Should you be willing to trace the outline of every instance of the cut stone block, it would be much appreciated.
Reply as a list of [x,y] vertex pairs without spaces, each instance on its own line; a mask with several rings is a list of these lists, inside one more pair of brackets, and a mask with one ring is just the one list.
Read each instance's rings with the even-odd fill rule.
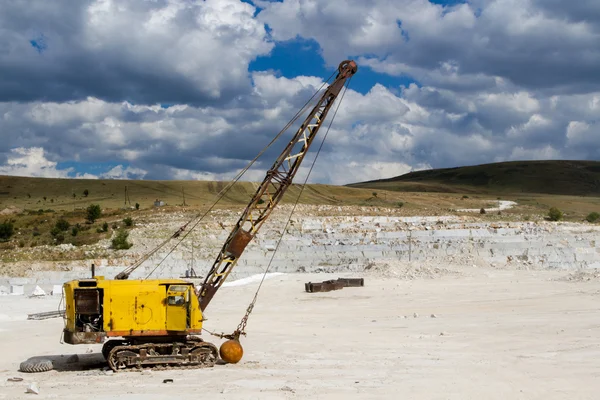
[[24,286],[22,285],[11,285],[10,293],[13,295],[23,295],[24,293]]
[[53,285],[52,292],[50,293],[54,296],[58,296],[62,295],[62,285]]
[[31,296],[45,296],[46,294],[45,292],[40,286],[36,285],[36,286],[31,293]]

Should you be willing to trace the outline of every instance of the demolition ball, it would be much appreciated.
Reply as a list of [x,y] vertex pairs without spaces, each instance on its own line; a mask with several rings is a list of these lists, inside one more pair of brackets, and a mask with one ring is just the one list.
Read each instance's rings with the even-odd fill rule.
[[219,352],[221,359],[226,362],[234,364],[240,361],[243,355],[243,348],[238,340],[228,340],[221,345]]

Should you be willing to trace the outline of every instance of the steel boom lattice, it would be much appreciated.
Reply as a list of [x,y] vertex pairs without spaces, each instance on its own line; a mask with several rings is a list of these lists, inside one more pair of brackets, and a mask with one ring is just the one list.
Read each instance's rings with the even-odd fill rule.
[[268,171],[266,176],[231,232],[206,277],[198,293],[200,308],[204,311],[218,289],[234,267],[245,248],[255,235],[281,199],[295,176],[310,146],[338,95],[348,79],[357,71],[357,64],[353,61],[347,60],[340,63],[337,76],[334,81],[326,90],[286,147]]

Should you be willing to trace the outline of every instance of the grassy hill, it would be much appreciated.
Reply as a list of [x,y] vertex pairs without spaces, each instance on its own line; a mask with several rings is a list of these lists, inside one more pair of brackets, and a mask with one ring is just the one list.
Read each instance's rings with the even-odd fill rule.
[[[228,182],[190,181],[95,180],[38,178],[0,176],[0,275],[4,263],[15,262],[25,256],[56,261],[96,257],[84,252],[64,252],[59,248],[55,251],[43,250],[43,253],[13,251],[18,248],[35,248],[41,245],[71,244],[77,246],[96,243],[102,239],[110,239],[116,231],[127,230],[168,213],[191,216],[208,209]],[[329,205],[325,212],[350,212],[336,206],[352,206],[357,215],[378,215],[382,213],[398,215],[444,215],[465,208],[495,207],[496,199],[516,200],[519,206],[497,215],[488,214],[484,217],[490,220],[506,219],[515,220],[543,218],[549,207],[558,207],[565,212],[565,219],[580,222],[588,213],[600,211],[600,162],[533,162],[529,163],[504,163],[479,166],[416,172],[395,178],[344,186],[322,185],[306,185],[300,198],[300,204]],[[238,182],[218,204],[218,208],[241,209],[246,206],[258,187],[257,182]],[[94,204],[100,205],[102,216],[91,224],[86,220],[86,208]],[[292,184],[282,201],[283,205],[295,202],[302,186]],[[593,195],[583,196],[529,193],[536,192],[562,192]],[[168,204],[159,210],[154,205],[156,199]],[[116,256],[107,250],[106,257]]]
[[[95,243],[102,238],[110,238],[113,230],[131,227],[124,224],[127,217],[136,222],[156,214],[155,200],[160,200],[167,205],[161,209],[166,213],[183,212],[192,215],[213,205],[218,194],[229,182],[197,181],[92,180],[80,179],[65,179],[0,176],[0,263],[11,257],[10,250],[18,247],[35,247],[40,245],[69,243],[76,246]],[[385,200],[373,199],[371,190],[325,185],[307,185],[301,193],[300,204],[331,205],[388,205],[400,201],[392,196]],[[217,208],[241,209],[246,206],[254,194],[259,184],[255,182],[237,182],[217,204]],[[100,205],[101,217],[92,224],[86,222],[86,209],[91,205]],[[292,185],[282,200],[283,204],[296,202],[302,186]],[[12,224],[10,240],[6,240],[3,229],[9,229],[6,224]],[[66,220],[65,228],[60,231],[55,230],[61,220]]]
[[[183,205],[185,198],[185,205],[194,208],[200,208],[211,205],[216,199],[218,193],[229,183],[210,181],[160,181],[138,180],[98,180],[39,178],[7,176],[0,176],[0,211],[9,207],[25,210],[39,210],[72,211],[85,208],[92,204],[99,204],[106,209],[117,209],[132,206],[138,203],[141,210],[152,208],[156,199],[160,200],[171,206]],[[314,184],[306,186],[300,198],[300,204],[358,205],[370,196],[372,191],[339,186]],[[259,185],[255,182],[238,182],[232,187],[219,204],[225,207],[240,205],[247,205]],[[282,201],[284,203],[295,202],[302,186],[293,184],[288,190]]]
[[427,192],[502,194],[534,193],[539,194],[589,196],[600,196],[600,162],[596,161],[516,161],[452,168],[437,169],[413,172],[393,178],[350,184],[349,187],[410,192],[412,191]]

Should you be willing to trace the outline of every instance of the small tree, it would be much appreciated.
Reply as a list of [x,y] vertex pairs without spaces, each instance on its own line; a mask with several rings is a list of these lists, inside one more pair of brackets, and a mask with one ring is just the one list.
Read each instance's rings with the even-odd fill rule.
[[486,210],[482,207],[480,210],[480,214],[486,214]]
[[138,203],[135,204],[135,209],[138,210],[139,210],[140,204]]
[[133,226],[133,221],[131,217],[125,217],[127,218],[123,219],[123,224],[124,222],[125,226],[129,227]]
[[3,241],[10,239],[14,232],[14,226],[12,222],[10,221],[5,221],[4,223],[0,224],[0,240]]
[[86,188],[83,192],[84,197],[87,197],[89,194],[89,190],[87,189]]
[[592,212],[586,217],[586,221],[592,223],[593,223],[600,219],[600,213],[596,212]]
[[376,198],[377,196],[377,192],[372,192],[372,196]]
[[553,207],[549,209],[548,216],[551,221],[558,221],[562,219],[563,215],[562,211],[555,207]]
[[129,233],[123,229],[119,230],[116,236],[112,239],[111,248],[118,250],[128,249],[132,247],[132,243],[128,242],[128,237]]
[[61,218],[56,222],[55,227],[56,229],[60,231],[67,231],[70,227],[70,226],[69,222],[62,218]]
[[108,224],[107,222],[104,222],[102,226],[102,230],[103,232],[107,232],[108,230],[109,225]]
[[91,204],[93,205],[88,206],[86,212],[86,220],[90,223],[94,223],[101,215],[101,210],[100,205],[96,204]]

